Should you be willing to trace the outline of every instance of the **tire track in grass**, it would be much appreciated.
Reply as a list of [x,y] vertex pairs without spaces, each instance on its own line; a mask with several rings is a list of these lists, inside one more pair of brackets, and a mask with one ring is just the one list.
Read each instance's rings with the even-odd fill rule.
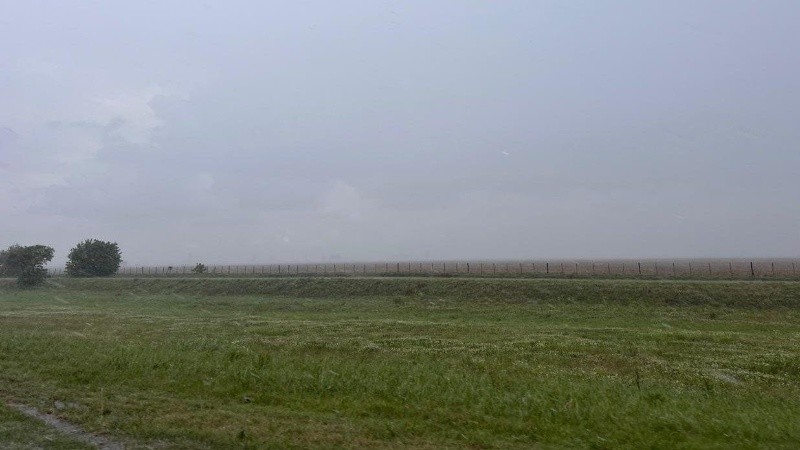
[[66,421],[62,420],[51,414],[46,414],[33,407],[14,403],[7,403],[8,407],[21,413],[28,417],[38,420],[61,433],[79,441],[95,447],[101,450],[124,450],[125,446],[106,437],[96,435],[88,432],[73,424]]

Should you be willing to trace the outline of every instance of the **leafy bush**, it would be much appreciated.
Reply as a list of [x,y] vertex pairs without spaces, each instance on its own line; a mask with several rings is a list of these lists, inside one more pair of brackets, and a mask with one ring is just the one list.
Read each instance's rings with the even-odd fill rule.
[[200,274],[206,273],[208,270],[207,266],[201,263],[197,263],[195,267],[192,270],[193,273]]
[[54,249],[50,247],[42,245],[27,246],[13,245],[0,253],[0,270],[5,275],[16,276],[18,284],[22,286],[33,286],[41,284],[47,276],[47,271],[43,266],[52,259],[54,255]]
[[66,271],[68,275],[76,277],[88,277],[109,276],[115,274],[118,270],[122,260],[120,251],[117,243],[101,241],[94,239],[87,239],[79,244],[70,251],[66,267]]

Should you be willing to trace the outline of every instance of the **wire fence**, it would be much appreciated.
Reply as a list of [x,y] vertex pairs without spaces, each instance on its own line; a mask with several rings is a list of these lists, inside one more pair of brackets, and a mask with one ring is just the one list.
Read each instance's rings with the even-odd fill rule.
[[[123,277],[168,277],[191,276],[263,277],[316,276],[438,276],[507,277],[583,277],[717,279],[800,279],[800,262],[789,259],[763,260],[714,260],[597,260],[485,261],[408,261],[353,263],[326,263],[239,265],[207,265],[205,272],[198,273],[193,265],[133,266],[121,267],[116,276]],[[50,276],[65,276],[64,268],[50,268]]]

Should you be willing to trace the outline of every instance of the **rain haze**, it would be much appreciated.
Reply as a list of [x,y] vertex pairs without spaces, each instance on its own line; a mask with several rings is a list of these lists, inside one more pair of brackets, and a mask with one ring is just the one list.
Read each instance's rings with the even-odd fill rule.
[[348,260],[585,257],[795,257],[800,247],[800,52],[800,1],[524,1],[80,2],[0,1],[0,246],[44,244],[56,247],[55,264],[62,264],[71,245],[90,237],[118,242],[127,264],[252,263]]

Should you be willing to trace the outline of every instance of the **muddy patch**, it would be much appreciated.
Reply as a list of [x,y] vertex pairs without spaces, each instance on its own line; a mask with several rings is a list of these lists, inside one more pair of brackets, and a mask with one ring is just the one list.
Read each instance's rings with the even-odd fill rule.
[[111,440],[105,437],[96,435],[88,432],[75,425],[60,419],[50,414],[43,413],[32,407],[13,403],[9,403],[7,406],[27,416],[40,421],[52,428],[74,439],[103,450],[124,450],[125,446],[120,443]]

